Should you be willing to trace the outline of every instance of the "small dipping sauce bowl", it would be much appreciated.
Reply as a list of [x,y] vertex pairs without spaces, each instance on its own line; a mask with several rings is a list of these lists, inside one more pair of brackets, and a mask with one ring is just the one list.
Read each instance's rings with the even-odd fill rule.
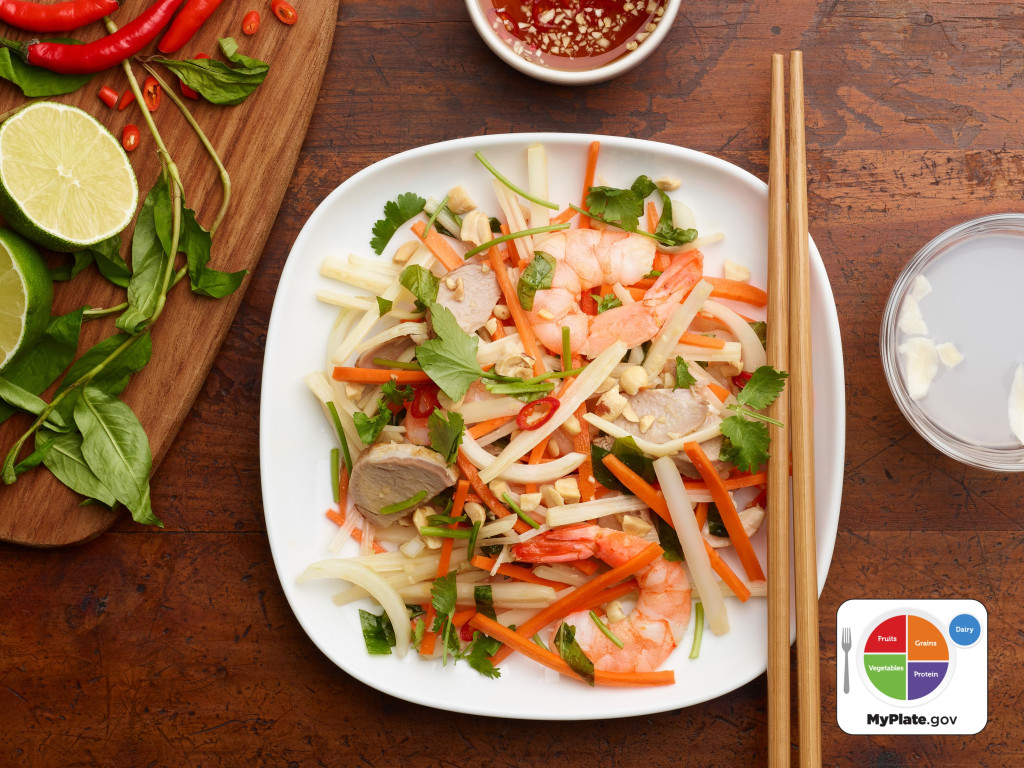
[[637,66],[647,58],[667,36],[681,4],[680,0],[524,0],[466,0],[467,10],[478,33],[491,50],[510,66],[537,79],[563,85],[587,85],[612,79]]
[[[1024,213],[985,216],[952,228],[934,238],[911,259],[894,284],[883,314],[880,336],[880,352],[886,379],[900,410],[920,435],[938,450],[962,463],[997,472],[1024,471],[1021,398],[1012,406],[1013,392],[1024,393],[1024,371],[1016,373],[1024,361],[1024,301],[1021,296],[1024,279]],[[1016,419],[1017,433],[1010,426]]]

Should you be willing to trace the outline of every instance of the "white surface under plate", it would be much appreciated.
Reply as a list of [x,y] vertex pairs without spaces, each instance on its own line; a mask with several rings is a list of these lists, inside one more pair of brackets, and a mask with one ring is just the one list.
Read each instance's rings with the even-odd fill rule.
[[[423,147],[388,158],[352,176],[321,203],[297,237],[281,278],[268,330],[261,400],[261,475],[268,536],[283,589],[299,622],[316,645],[341,669],[374,688],[405,700],[446,710],[492,716],[553,720],[599,719],[662,712],[707,701],[744,685],[766,670],[766,600],[728,601],[731,631],[721,637],[705,632],[699,660],[688,659],[693,625],[665,666],[676,671],[674,686],[635,689],[587,687],[513,655],[501,665],[501,679],[486,679],[464,663],[446,666],[415,657],[369,656],[364,648],[356,605],[335,607],[330,596],[345,585],[327,580],[298,584],[295,579],[309,564],[330,556],[328,545],[337,527],[323,514],[331,506],[329,452],[337,441],[318,404],[303,382],[303,376],[326,366],[326,340],[337,310],[314,299],[317,288],[339,286],[318,273],[322,259],[330,253],[371,255],[371,229],[387,201],[408,190],[439,199],[452,187],[462,183],[485,210],[496,211],[490,177],[472,155],[477,149],[519,184],[525,185],[525,149],[537,141],[545,144],[549,156],[550,198],[561,205],[579,201],[587,148],[594,138],[601,141],[597,183],[628,187],[638,174],[681,179],[683,185],[671,195],[692,207],[701,233],[724,232],[725,239],[706,248],[706,273],[719,276],[725,257],[750,266],[758,286],[766,281],[767,188],[760,180],[731,164],[691,150],[633,139],[565,134],[521,134],[474,137]],[[812,242],[811,263],[815,403],[818,584],[821,590],[829,567],[838,524],[844,455],[844,387],[838,319],[825,269]],[[765,560],[765,530],[754,538],[762,564]],[[385,256],[407,237],[400,231]],[[724,555],[736,564],[730,549]]]

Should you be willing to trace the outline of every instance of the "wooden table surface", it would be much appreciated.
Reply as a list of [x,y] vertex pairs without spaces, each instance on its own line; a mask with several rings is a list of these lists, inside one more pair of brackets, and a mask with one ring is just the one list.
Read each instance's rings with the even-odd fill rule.
[[[1021,126],[1024,113],[1024,13],[1016,3],[974,2],[705,2],[685,5],[666,42],[640,69],[609,83],[575,90],[534,82],[506,67],[477,39],[460,2],[342,0],[327,76],[290,187],[245,300],[194,408],[153,481],[153,502],[167,529],[145,529],[124,520],[92,543],[64,551],[0,550],[0,765],[56,766],[311,765],[424,766],[758,765],[766,750],[766,678],[702,706],[639,718],[570,724],[502,721],[436,712],[379,694],[337,669],[307,639],[284,600],[265,537],[258,464],[259,395],[263,345],[278,278],[292,242],[306,218],[335,186],[371,162],[420,144],[469,135],[527,130],[580,131],[654,139],[712,153],[766,178],[769,53],[801,48],[806,62],[811,231],[824,257],[839,310],[847,378],[847,449],[840,531],[820,607],[823,763],[838,766],[1007,766],[1024,764],[1022,554],[1024,475],[1001,476],[965,467],[937,453],[908,426],[886,388],[878,355],[879,318],[894,278],[917,249],[945,228],[974,216],[1020,209],[1024,172]],[[966,597],[982,601],[989,611],[989,722],[977,736],[850,736],[835,725],[836,610],[843,600],[859,598]]]

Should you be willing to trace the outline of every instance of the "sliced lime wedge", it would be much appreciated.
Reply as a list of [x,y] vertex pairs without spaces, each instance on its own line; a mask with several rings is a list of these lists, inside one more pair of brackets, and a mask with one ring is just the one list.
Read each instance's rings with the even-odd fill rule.
[[138,199],[137,181],[127,156],[117,140],[102,124],[78,108],[50,102],[38,102],[19,111],[0,126],[0,209],[10,226],[34,242],[56,251],[75,251],[99,242],[123,230],[133,218]]
[[32,245],[10,230],[0,229],[0,373],[19,351],[33,345],[47,328],[53,295],[52,281],[42,258]]

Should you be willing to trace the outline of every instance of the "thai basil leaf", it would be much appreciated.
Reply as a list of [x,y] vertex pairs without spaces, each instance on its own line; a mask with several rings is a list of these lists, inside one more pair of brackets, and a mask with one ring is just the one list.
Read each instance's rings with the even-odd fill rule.
[[372,655],[391,655],[391,647],[395,647],[397,643],[392,623],[386,614],[377,615],[363,609],[359,609],[360,622],[365,645],[368,653]]
[[[0,400],[4,401],[15,408],[32,414],[39,417],[47,407],[47,403],[35,394],[0,376]],[[51,412],[49,417],[59,429],[65,427],[64,422],[56,412]]]
[[[26,98],[49,97],[74,92],[89,82],[92,78],[92,74],[78,75],[60,74],[40,67],[29,65],[7,47],[0,50],[0,77],[9,81],[18,87]],[[48,42],[79,44],[83,41],[65,38],[50,38]]]
[[132,241],[132,265],[133,273],[127,288],[129,308],[116,322],[117,327],[129,333],[135,333],[150,319],[158,304],[161,295],[169,257],[158,234],[158,214],[166,219],[168,226],[170,222],[170,198],[166,176],[162,174],[148,194],[139,211]]
[[[221,298],[235,292],[248,272],[244,270],[228,273],[207,267],[211,257],[212,238],[209,232],[197,222],[195,212],[183,205],[178,249],[186,254],[191,287],[194,293],[214,298]],[[166,230],[166,243],[164,239],[164,231],[162,227],[157,228],[166,252],[170,247],[170,229]]]
[[83,436],[82,453],[85,462],[102,483],[110,489],[116,499],[127,506],[136,522],[163,526],[153,513],[150,500],[149,481],[152,459],[148,439],[136,416],[128,406],[117,398],[95,387],[86,387],[75,405],[74,419]]
[[66,281],[72,279],[93,263],[94,259],[93,255],[87,250],[83,250],[71,254],[74,261],[49,268],[49,272],[52,280],[57,281]]
[[213,59],[174,60],[156,56],[152,60],[167,67],[183,82],[213,104],[232,105],[241,103],[263,82],[269,70],[269,65],[259,60],[238,53],[238,45],[232,37],[219,39],[220,47],[225,56],[237,66],[233,67]]
[[660,544],[664,551],[663,556],[665,560],[672,562],[680,562],[685,560],[684,556],[678,536],[674,528],[657,515],[651,515],[652,519],[659,537]]
[[532,309],[536,291],[550,289],[552,285],[553,277],[557,262],[552,256],[544,252],[536,251],[533,259],[524,270],[517,284],[517,294],[523,309],[528,311]]
[[429,271],[421,266],[413,264],[404,268],[400,275],[399,280],[402,285],[411,292],[418,302],[425,307],[429,307],[436,302],[437,296],[439,290],[440,280]]
[[[21,355],[4,370],[4,377],[10,382],[34,394],[39,394],[54,382],[61,373],[72,361],[76,352],[83,318],[83,309],[79,309],[65,315],[52,317],[45,333],[39,342]],[[0,423],[16,411],[4,403],[0,403]]]
[[41,429],[36,436],[37,451],[45,444],[51,445],[42,462],[59,481],[81,495],[95,499],[111,507],[117,503],[113,494],[87,465],[82,453],[83,435],[79,432],[72,432],[65,434],[58,434]]
[[564,622],[559,627],[553,639],[553,643],[559,655],[569,666],[576,673],[591,686],[595,686],[595,670],[594,665],[579,645],[575,638],[575,628]]
[[128,287],[132,274],[132,270],[120,255],[122,243],[120,234],[116,234],[87,248],[83,253],[89,254],[94,259],[100,273],[110,282],[122,288]]
[[707,522],[710,535],[720,537],[729,538],[729,533],[725,526],[716,504],[712,503],[708,506]]
[[[88,386],[99,389],[111,395],[119,395],[127,385],[131,374],[139,370],[148,363],[152,350],[150,334],[146,333],[137,337],[133,337],[127,334],[118,334],[103,340],[86,352],[70,367],[57,390],[58,394],[102,362],[124,342],[135,339],[132,345],[111,362],[90,381]],[[71,418],[80,391],[70,392],[55,409],[66,422]]]
[[673,225],[672,204],[667,194],[659,190],[663,205],[661,215],[653,233],[655,237],[660,243],[671,246],[677,246],[692,242],[697,236],[697,230],[691,228],[683,229],[677,228]]

